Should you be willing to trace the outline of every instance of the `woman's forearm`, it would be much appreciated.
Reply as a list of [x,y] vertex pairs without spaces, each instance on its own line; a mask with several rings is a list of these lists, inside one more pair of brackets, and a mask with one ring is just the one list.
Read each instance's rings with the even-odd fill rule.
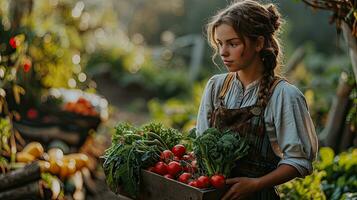
[[274,186],[279,185],[286,182],[291,180],[294,178],[299,176],[300,175],[296,168],[290,165],[284,164],[283,164],[278,167],[278,168],[266,175],[259,178],[258,179],[258,184],[259,190],[261,190],[265,188]]

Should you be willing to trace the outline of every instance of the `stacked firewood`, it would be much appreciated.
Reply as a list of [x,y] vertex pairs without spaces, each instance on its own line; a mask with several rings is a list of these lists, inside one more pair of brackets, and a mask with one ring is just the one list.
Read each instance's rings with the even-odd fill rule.
[[96,145],[94,139],[91,135],[79,151],[83,153],[76,153],[64,154],[62,149],[56,147],[50,148],[46,152],[40,142],[30,142],[20,151],[15,153],[15,162],[13,163],[12,170],[6,173],[0,174],[0,199],[68,199],[85,199],[87,192],[94,194],[96,193],[96,184],[92,176],[95,172],[99,156],[102,152],[101,144]]

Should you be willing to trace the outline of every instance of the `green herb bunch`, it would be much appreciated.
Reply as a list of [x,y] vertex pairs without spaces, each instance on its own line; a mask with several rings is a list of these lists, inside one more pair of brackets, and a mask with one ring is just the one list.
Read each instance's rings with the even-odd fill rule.
[[205,174],[211,176],[215,174],[221,174],[227,177],[229,176],[231,171],[236,165],[236,161],[241,158],[248,154],[248,143],[237,134],[231,131],[220,132],[220,131],[214,128],[209,128],[201,135],[197,137],[193,140],[193,149],[197,159],[199,166],[199,168],[203,169]]
[[103,157],[104,161],[103,166],[107,181],[112,191],[126,193],[130,196],[135,198],[139,191],[141,170],[153,165],[159,161],[161,152],[171,146],[174,142],[179,141],[183,135],[176,130],[163,127],[161,124],[151,123],[140,128],[135,127],[127,123],[121,123],[115,127],[115,133],[112,138],[112,143],[111,147],[107,149]]

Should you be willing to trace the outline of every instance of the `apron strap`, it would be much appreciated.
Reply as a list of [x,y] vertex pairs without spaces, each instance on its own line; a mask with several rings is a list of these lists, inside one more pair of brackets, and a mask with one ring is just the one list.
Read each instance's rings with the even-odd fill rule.
[[[274,76],[274,80],[272,85],[269,90],[268,99],[267,97],[267,101],[268,103],[270,99],[274,91],[274,90],[278,83],[286,79],[281,78],[276,76],[275,78]],[[265,107],[260,106],[256,105],[257,106],[252,106],[250,110],[250,112],[254,115],[258,116],[260,115],[264,115],[264,114],[263,110],[264,112]]]
[[228,73],[225,79],[223,86],[219,95],[219,99],[222,100],[223,100],[231,85],[236,75],[237,74],[233,72],[229,72],[231,73]]
[[274,77],[274,81],[272,85],[269,90],[269,95],[267,101],[267,103],[270,99],[274,91],[274,90],[278,83],[279,83],[284,80],[286,79],[279,77],[275,76],[277,77]]

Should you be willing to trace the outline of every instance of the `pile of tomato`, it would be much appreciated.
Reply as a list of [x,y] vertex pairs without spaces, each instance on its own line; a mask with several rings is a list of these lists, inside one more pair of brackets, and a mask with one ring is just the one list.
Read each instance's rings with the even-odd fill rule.
[[225,179],[223,175],[214,175],[210,177],[205,175],[199,175],[197,161],[195,157],[194,152],[187,153],[185,146],[181,144],[177,144],[170,150],[165,150],[161,152],[160,159],[154,166],[148,168],[148,170],[155,173],[163,176],[166,178],[176,180],[185,184],[187,184],[193,187],[201,189],[209,188],[212,186],[215,188],[220,188],[224,187],[225,183]]
[[95,109],[89,101],[83,98],[79,98],[76,102],[67,102],[64,106],[64,110],[70,112],[76,113],[85,116],[97,116],[98,114]]

